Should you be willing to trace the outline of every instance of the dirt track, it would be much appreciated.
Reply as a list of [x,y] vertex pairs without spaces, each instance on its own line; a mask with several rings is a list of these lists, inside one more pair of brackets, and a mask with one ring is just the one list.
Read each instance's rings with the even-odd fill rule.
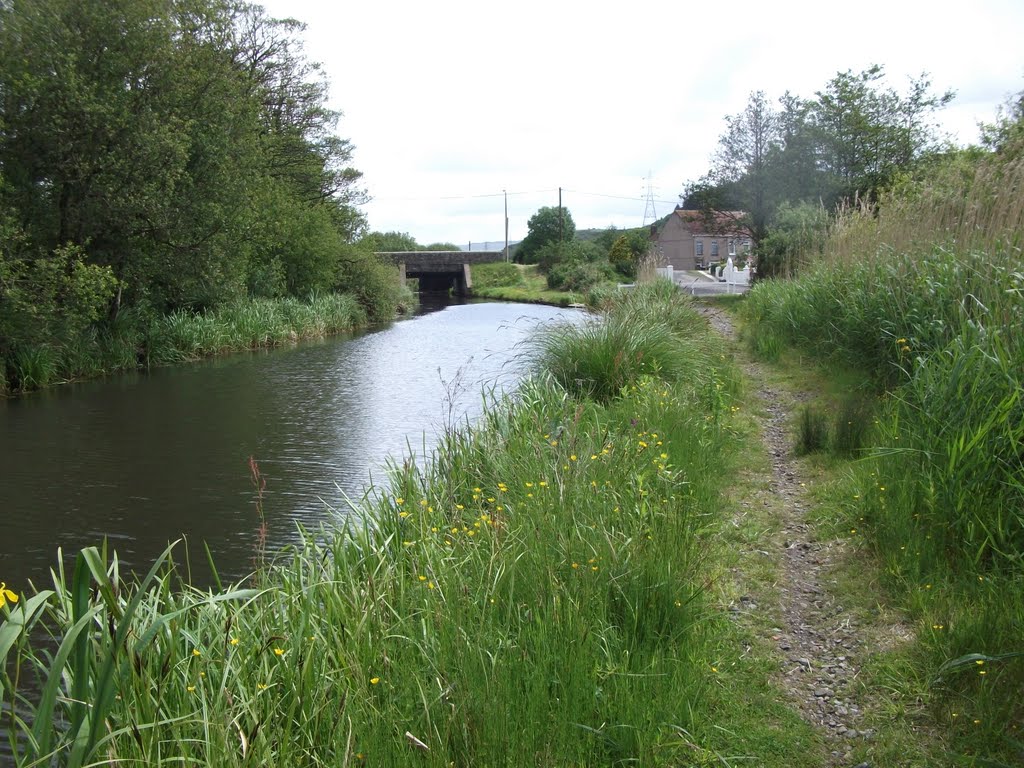
[[[857,659],[863,658],[862,637],[854,620],[832,594],[830,575],[840,562],[842,543],[837,541],[820,542],[805,520],[811,501],[791,449],[793,440],[786,426],[804,394],[766,386],[760,364],[741,357],[741,366],[766,416],[761,425],[761,436],[772,466],[764,497],[753,501],[770,508],[780,517],[781,537],[765,544],[778,569],[777,600],[783,623],[772,637],[777,643],[779,663],[778,682],[806,721],[822,731],[830,746],[829,765],[866,767],[868,763],[854,763],[851,751],[857,740],[873,738],[872,730],[860,730],[861,704],[856,699]],[[698,305],[713,329],[735,342],[736,333],[728,314],[713,306]]]

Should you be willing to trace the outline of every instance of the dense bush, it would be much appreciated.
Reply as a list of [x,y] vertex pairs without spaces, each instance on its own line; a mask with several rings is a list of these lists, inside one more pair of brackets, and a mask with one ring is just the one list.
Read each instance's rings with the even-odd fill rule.
[[592,263],[571,261],[552,265],[547,274],[547,281],[549,289],[572,292],[585,292],[597,285],[615,278],[615,273],[608,264]]

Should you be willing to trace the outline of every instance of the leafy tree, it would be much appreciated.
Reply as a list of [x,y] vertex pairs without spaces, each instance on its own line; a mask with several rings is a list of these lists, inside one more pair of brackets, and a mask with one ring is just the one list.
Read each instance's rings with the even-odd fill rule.
[[614,279],[615,274],[607,262],[593,262],[567,261],[553,265],[547,274],[547,284],[550,289],[575,292],[584,292],[598,284]]
[[733,220],[736,229],[748,231],[755,247],[765,235],[771,213],[768,166],[770,154],[781,149],[780,120],[778,113],[770,105],[763,91],[750,93],[747,105],[743,112],[726,118],[726,130],[720,138],[717,150],[712,159],[712,166],[709,177],[715,186],[727,188],[731,191],[730,200],[736,207],[731,210],[719,208],[718,213]]
[[414,237],[406,233],[391,231],[389,232],[371,232],[365,235],[360,241],[360,245],[374,252],[392,252],[415,251],[421,249]]
[[554,265],[564,263],[586,263],[600,260],[604,260],[599,248],[590,243],[585,243],[578,240],[562,241],[555,239],[542,246],[536,255],[536,262],[541,272],[548,272]]
[[1024,89],[1017,94],[1007,99],[1006,103],[999,108],[994,123],[980,123],[982,145],[993,151],[1004,153],[1012,147],[1019,152],[1024,141]]
[[767,171],[773,207],[781,201],[796,203],[801,201],[818,202],[830,198],[832,192],[823,173],[819,170],[814,132],[810,123],[811,103],[787,91],[779,100],[778,121],[778,132],[779,144],[769,152]]
[[749,233],[755,253],[768,234],[779,206],[786,202],[797,207],[800,202],[823,203],[829,208],[841,200],[856,197],[875,199],[939,146],[931,115],[951,100],[953,93],[934,94],[926,75],[912,81],[906,95],[881,85],[885,70],[875,65],[860,73],[840,72],[811,100],[803,100],[788,92],[779,100],[779,109],[771,106],[763,92],[752,93],[743,112],[726,118],[726,125],[707,175],[687,186],[682,207],[706,212],[709,225],[722,226],[722,222]]
[[896,178],[899,172],[907,169],[927,151],[936,148],[935,128],[930,115],[953,100],[954,92],[932,94],[930,80],[924,75],[912,81],[905,96],[880,84],[885,75],[883,66],[874,65],[860,73],[849,71],[837,73],[809,104],[809,118],[817,151],[819,169],[829,176],[837,198],[868,197],[873,199]]
[[528,220],[528,234],[519,244],[516,253],[516,259],[521,262],[529,264],[538,263],[541,249],[552,243],[564,243],[572,241],[575,236],[575,225],[568,209],[563,207],[542,207]]
[[619,236],[613,244],[607,259],[617,272],[629,278],[635,278],[640,260],[646,255],[650,247],[649,236],[642,230],[632,230]]
[[[81,249],[87,262],[110,267],[123,288],[117,295],[128,303],[144,302],[159,309],[210,306],[245,293],[246,286],[266,282],[249,277],[287,272],[286,291],[300,291],[330,282],[337,256],[325,244],[332,238],[350,239],[364,226],[355,206],[361,199],[357,172],[348,167],[351,145],[333,134],[338,114],[325,108],[326,86],[316,65],[307,63],[295,38],[302,25],[268,19],[258,7],[220,0],[117,0],[86,4],[73,0],[26,0],[0,8],[0,161],[11,187],[10,197],[33,247],[44,254],[71,243]],[[297,218],[320,229],[302,241],[277,236],[288,221],[273,221],[278,216]],[[305,249],[311,240],[321,244],[314,254]]]

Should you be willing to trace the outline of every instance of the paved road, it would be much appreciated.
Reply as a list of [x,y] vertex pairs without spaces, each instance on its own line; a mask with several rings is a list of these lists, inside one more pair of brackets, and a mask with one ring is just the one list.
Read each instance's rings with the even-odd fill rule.
[[746,293],[749,289],[749,285],[729,285],[723,282],[716,282],[703,278],[694,278],[687,276],[677,276],[675,282],[682,290],[695,296],[708,296]]

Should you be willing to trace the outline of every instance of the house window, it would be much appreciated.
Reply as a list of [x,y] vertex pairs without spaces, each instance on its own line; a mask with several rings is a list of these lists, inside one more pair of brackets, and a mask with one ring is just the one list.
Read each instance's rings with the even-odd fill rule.
[[695,240],[695,256],[703,256],[703,240]]
[[729,238],[728,243],[728,253],[731,257],[736,255],[736,249],[735,240]]
[[716,239],[711,242],[711,256],[716,257],[719,255],[718,242]]

